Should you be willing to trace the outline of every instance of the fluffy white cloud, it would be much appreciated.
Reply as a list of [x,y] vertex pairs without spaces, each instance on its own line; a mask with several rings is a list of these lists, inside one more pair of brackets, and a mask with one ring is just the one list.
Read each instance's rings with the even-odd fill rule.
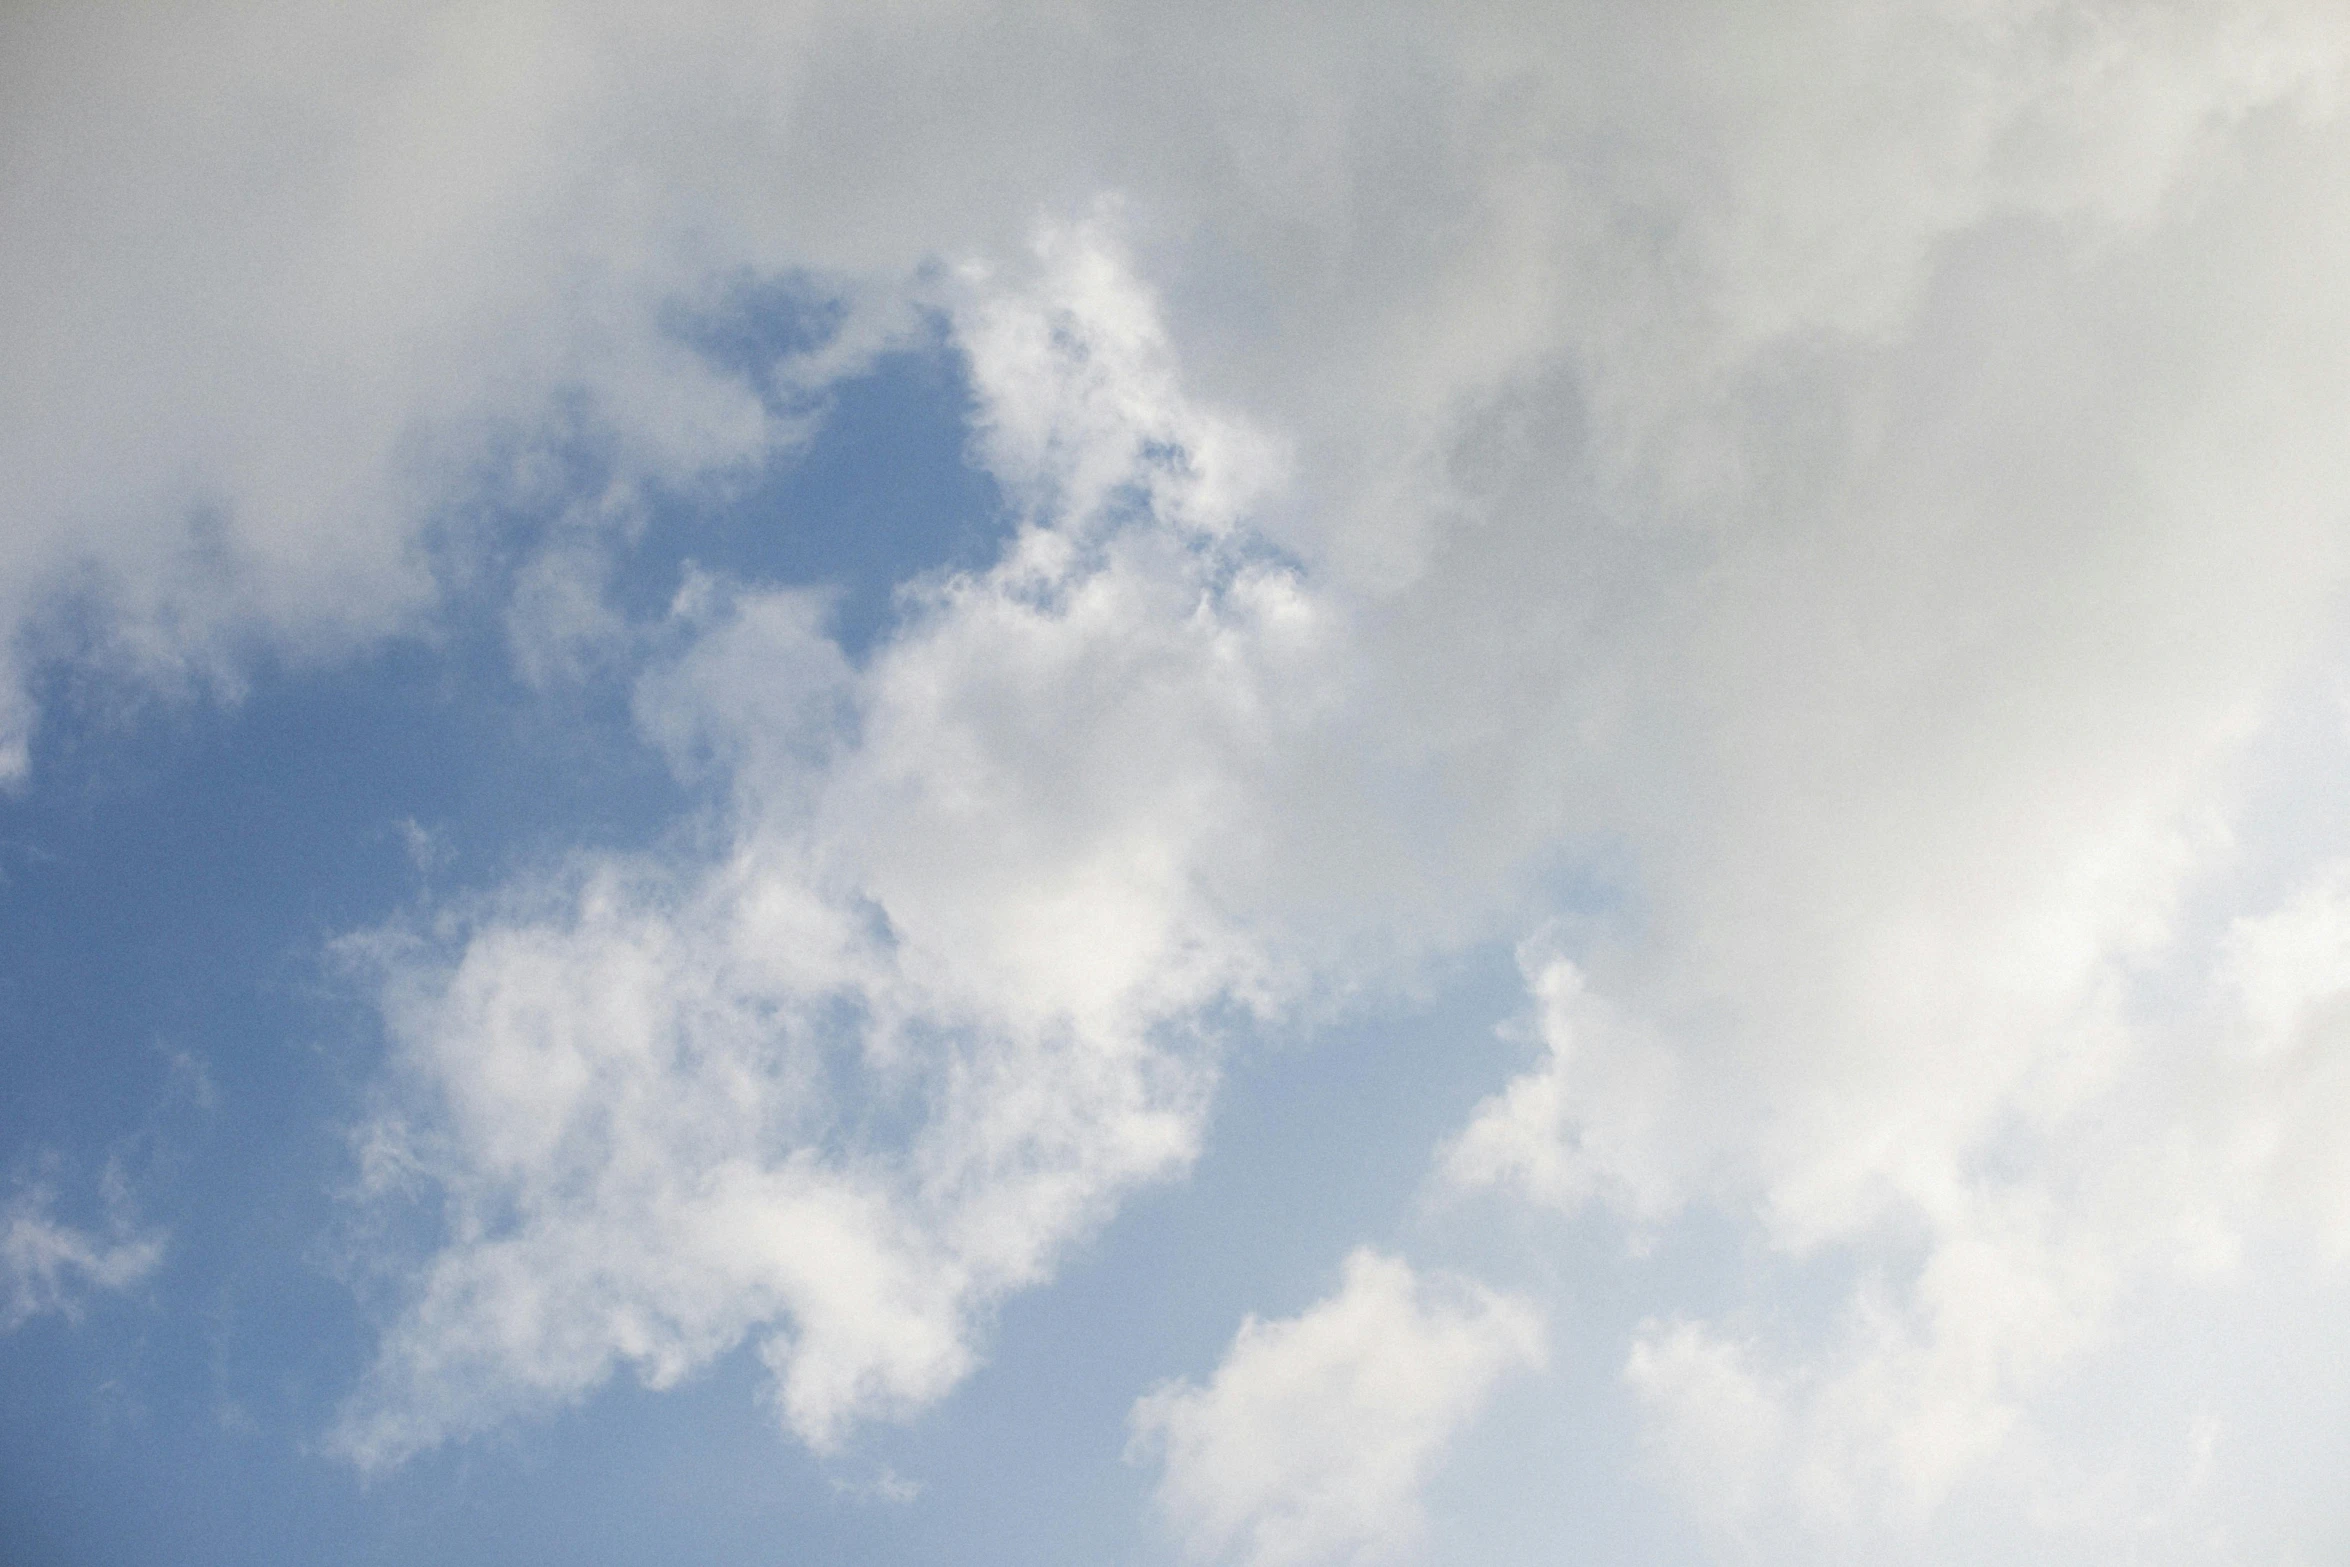
[[[2042,1044],[2041,1073],[2096,1065],[2058,1095],[2027,1079],[1993,1126],[1972,1133],[1887,1124],[1897,1099],[1861,1096],[1869,1080],[1847,1069],[1813,1091],[1847,1096],[1844,1119],[1814,1117],[1814,1144],[1789,1160],[1770,1145],[1768,1080],[1738,1084],[1747,1118],[1702,1119],[1709,1059],[1694,1028],[1675,1038],[1592,992],[1588,975],[1540,941],[1522,953],[1544,1061],[1487,1102],[1439,1162],[1452,1189],[1497,1186],[1569,1212],[1599,1203],[1650,1232],[1693,1203],[1748,1218],[1766,1249],[1743,1270],[1746,1308],[1710,1322],[1667,1298],[1634,1335],[1623,1372],[1648,1417],[1650,1456],[1693,1508],[1740,1551],[1767,1560],[1973,1559],[1980,1552],[2131,1549],[2149,1560],[2205,1560],[2307,1544],[2322,1515],[2296,1503],[2257,1518],[2243,1500],[2274,1455],[2236,1433],[2226,1488],[2212,1488],[2215,1433],[2266,1357],[2286,1353],[2275,1326],[2247,1327],[2247,1298],[2341,1299],[2341,877],[2339,864],[2324,866],[2269,911],[2232,917],[2208,938],[2169,940],[2136,976],[2162,1000],[2157,1009],[2108,1003],[2089,1039],[2061,1034]],[[2164,1388],[2156,1417],[2117,1429],[2116,1405],[2147,1402],[2154,1382]],[[2167,1311],[2169,1339],[2154,1377],[2144,1323]],[[1825,1224],[1811,1205],[1833,1194],[1840,1210]]]
[[2226,1020],[2222,1054],[2177,1113],[2221,1152],[2218,1189],[2229,1196],[2257,1198],[2261,1216],[2315,1242],[2316,1253],[2336,1263],[2350,1254],[2350,1142],[2341,1132],[2350,1104],[2350,926],[2350,861],[2322,864],[2275,908],[2234,918],[2220,939],[2216,978]]
[[509,1414],[584,1395],[624,1362],[661,1386],[757,1333],[790,1428],[826,1449],[858,1418],[919,1408],[972,1366],[971,1314],[1006,1291],[1029,1285],[1132,1184],[1177,1172],[1192,1158],[1216,1050],[1196,1018],[1210,1002],[1271,1006],[1283,985],[1210,875],[1253,809],[1241,792],[1257,731],[1300,697],[1288,672],[1317,649],[1317,618],[1290,571],[1252,556],[1237,508],[1257,487],[1250,442],[1177,392],[1150,306],[1095,235],[1051,236],[1027,288],[971,284],[968,338],[989,448],[1036,497],[1037,512],[991,571],[934,582],[908,628],[856,673],[823,634],[816,596],[692,582],[675,610],[681,649],[640,686],[639,720],[680,765],[728,784],[713,854],[594,862],[445,932],[385,932],[356,944],[383,967],[405,1090],[364,1143],[379,1187],[437,1193],[449,1226],[337,1438],[360,1463],[381,1464]]
[[[257,652],[317,661],[429,625],[450,582],[468,582],[496,552],[485,511],[561,507],[550,449],[591,444],[620,498],[642,483],[712,483],[802,432],[794,416],[764,407],[749,382],[698,355],[673,323],[718,302],[749,267],[821,260],[755,239],[775,204],[751,198],[712,208],[706,139],[740,109],[755,143],[779,135],[792,110],[793,61],[822,6],[639,15],[630,9],[394,4],[361,17],[290,0],[214,14],[111,5],[19,11],[0,21],[0,134],[16,152],[0,176],[8,363],[0,377],[0,779],[23,773],[38,715],[30,690],[50,665],[99,666],[132,687],[236,689]],[[828,379],[902,325],[852,308],[837,341],[778,376]],[[924,259],[928,246],[888,253],[892,272]],[[756,144],[727,173],[760,166]]]
[[120,1194],[109,1192],[110,1204],[118,1210],[105,1232],[94,1232],[54,1219],[54,1192],[38,1186],[22,1191],[0,1211],[0,1332],[13,1331],[36,1316],[52,1313],[78,1319],[91,1292],[127,1289],[152,1273],[161,1261],[165,1243],[160,1232],[135,1226],[120,1210]]
[[1458,1279],[1419,1276],[1402,1261],[1362,1249],[1348,1257],[1339,1291],[1291,1319],[1247,1319],[1207,1384],[1169,1383],[1140,1400],[1132,1411],[1133,1456],[1154,1456],[1163,1466],[1157,1501],[1191,1559],[1275,1567],[1390,1561],[1411,1552],[1422,1528],[1420,1492],[1453,1436],[1480,1411],[1500,1378],[1541,1365],[1545,1356],[1541,1319],[1528,1303]]

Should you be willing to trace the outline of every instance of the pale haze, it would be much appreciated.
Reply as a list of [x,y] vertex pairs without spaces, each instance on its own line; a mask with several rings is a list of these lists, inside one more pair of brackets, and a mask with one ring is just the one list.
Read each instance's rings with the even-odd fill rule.
[[15,1563],[1089,1563],[1157,1567],[2327,1562],[2350,1558],[2350,15],[2320,0],[1524,5],[484,4],[18,5],[0,20],[0,1560]]

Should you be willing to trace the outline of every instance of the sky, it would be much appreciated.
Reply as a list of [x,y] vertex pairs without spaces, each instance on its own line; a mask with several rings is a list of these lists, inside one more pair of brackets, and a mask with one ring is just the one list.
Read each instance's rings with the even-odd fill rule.
[[1087,1564],[1122,1567],[1918,1563],[2320,1564],[2350,1546],[2350,441],[2350,13],[2310,0],[1457,4],[260,4],[0,10],[0,1151],[0,1562]]

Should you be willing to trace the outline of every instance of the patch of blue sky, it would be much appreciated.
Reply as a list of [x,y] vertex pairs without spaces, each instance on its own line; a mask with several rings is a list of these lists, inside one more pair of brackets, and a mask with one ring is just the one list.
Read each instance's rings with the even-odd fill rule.
[[741,280],[714,308],[672,318],[671,329],[718,369],[745,379],[778,418],[813,417],[819,421],[813,443],[710,489],[653,495],[650,521],[618,586],[623,612],[639,618],[660,612],[688,566],[751,583],[824,585],[834,594],[828,629],[851,659],[861,659],[893,622],[896,590],[917,574],[986,566],[1011,522],[1007,503],[991,477],[968,459],[972,397],[964,365],[941,320],[927,316],[861,372],[808,395],[787,390],[773,370],[777,362],[820,350],[842,323],[845,308],[810,281],[789,277]]

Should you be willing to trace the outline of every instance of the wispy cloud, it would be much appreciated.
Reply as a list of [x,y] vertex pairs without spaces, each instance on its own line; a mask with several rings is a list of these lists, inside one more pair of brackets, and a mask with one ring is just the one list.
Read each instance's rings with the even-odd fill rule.
[[101,1231],[60,1222],[54,1217],[55,1195],[49,1187],[37,1185],[19,1192],[0,1212],[0,1333],[16,1330],[35,1317],[52,1314],[79,1321],[92,1294],[126,1290],[152,1275],[164,1256],[165,1238],[159,1230],[138,1226],[122,1211]]

